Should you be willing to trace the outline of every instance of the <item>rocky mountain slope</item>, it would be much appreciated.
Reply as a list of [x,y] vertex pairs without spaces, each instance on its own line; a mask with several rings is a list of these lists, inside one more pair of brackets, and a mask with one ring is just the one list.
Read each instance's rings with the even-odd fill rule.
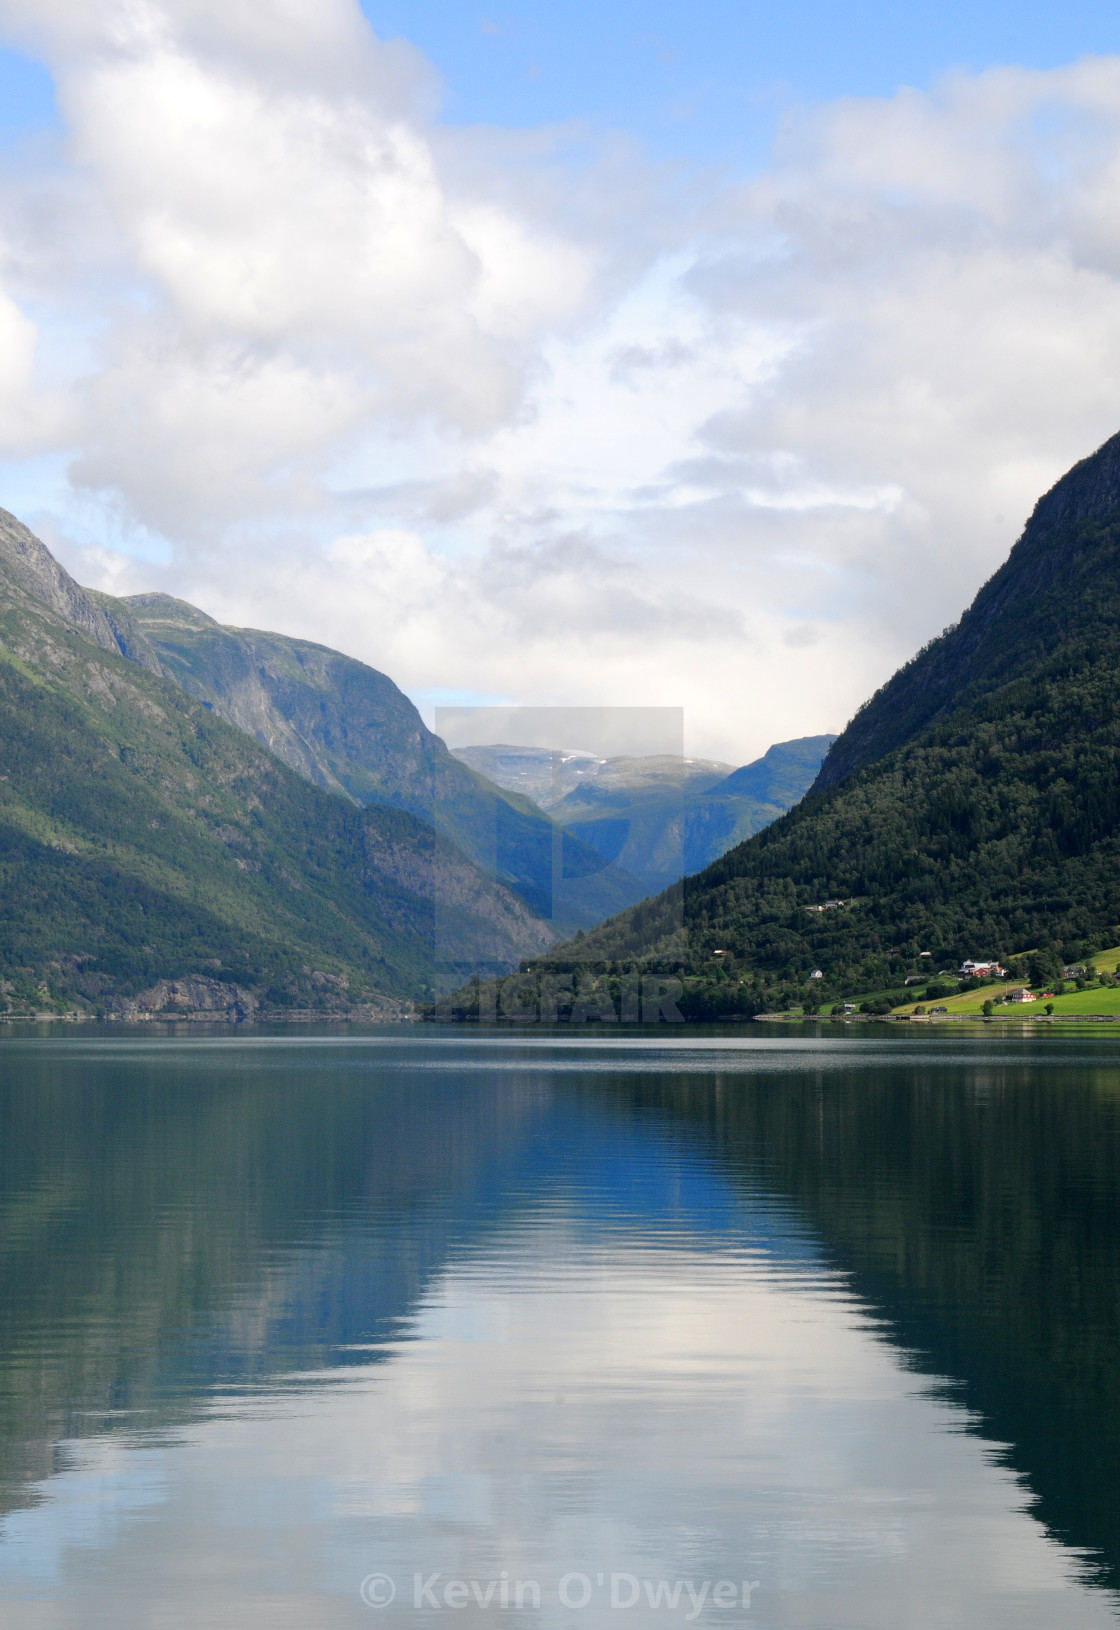
[[609,969],[636,962],[685,970],[693,1016],[752,1011],[896,985],[927,951],[936,966],[1048,947],[1068,961],[1120,935],[1120,442],[1118,435],[1067,474],[1040,502],[1004,566],[980,591],[959,625],[932,642],[871,699],[832,746],[813,790],[791,812],[684,884],[684,932],[680,932],[680,896],[669,892],[600,926],[580,946],[580,962],[594,954]]
[[536,912],[565,934],[590,926],[642,897],[649,890],[572,834],[561,835],[531,799],[501,788],[459,761],[425,725],[413,704],[388,677],[354,659],[314,643],[274,633],[223,626],[190,604],[161,593],[119,598],[90,593],[89,598],[105,620],[124,655],[175,682],[210,711],[250,735],[311,782],[362,806],[378,804],[410,811],[432,825],[477,864],[499,877]]
[[176,1008],[228,1011],[354,1010],[383,1014],[488,962],[495,970],[546,948],[555,934],[520,898],[409,810],[357,803],[313,784],[182,687],[136,629],[121,629],[112,604],[85,594],[20,522],[0,511],[0,1002],[17,1009],[66,1005],[106,1010]]

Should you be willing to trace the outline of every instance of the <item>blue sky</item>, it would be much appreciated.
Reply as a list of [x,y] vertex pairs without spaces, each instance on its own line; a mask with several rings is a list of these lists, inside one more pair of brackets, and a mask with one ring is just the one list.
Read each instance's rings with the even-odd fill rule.
[[[886,96],[902,85],[924,88],[945,72],[1011,64],[1042,69],[1062,66],[1084,55],[1120,52],[1120,7],[1108,0],[1021,3],[827,4],[814,0],[703,0],[693,5],[680,0],[610,0],[561,0],[481,5],[465,0],[363,0],[362,9],[379,35],[406,39],[422,50],[443,77],[445,121],[531,127],[550,121],[586,120],[633,134],[656,156],[740,167],[764,162],[779,116],[788,106],[849,96]],[[7,137],[58,123],[48,68],[16,49],[0,50],[0,129]]]
[[609,4],[403,0],[0,0],[0,503],[31,523],[81,581],[117,593],[166,588],[228,622],[279,628],[348,651],[390,674],[425,706],[454,697],[527,705],[684,707],[688,751],[743,764],[775,741],[834,730],[919,645],[953,619],[1002,560],[1040,492],[1120,426],[1120,8],[1090,0],[1054,5]]
[[781,109],[798,102],[892,93],[900,84],[922,88],[954,67],[976,70],[999,64],[1051,69],[1085,55],[1120,51],[1120,7],[1105,0],[1081,0],[988,4],[956,0],[935,4],[894,3],[828,4],[815,0],[643,0],[565,0],[561,3],[463,3],[459,0],[365,0],[363,8],[378,32],[410,39],[439,67],[447,86],[445,118],[532,126],[546,120],[588,119],[640,135],[653,154],[738,166],[763,160]]
[[13,48],[0,49],[0,133],[6,138],[32,133],[58,124],[51,77],[46,67]]

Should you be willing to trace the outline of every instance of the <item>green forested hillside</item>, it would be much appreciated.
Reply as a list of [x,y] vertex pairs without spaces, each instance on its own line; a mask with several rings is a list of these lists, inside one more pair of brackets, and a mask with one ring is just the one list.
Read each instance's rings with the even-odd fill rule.
[[[1116,940],[1120,915],[1120,441],[1118,436],[1073,471],[1039,503],[1018,545],[957,626],[932,643],[871,700],[832,747],[814,790],[787,815],[684,884],[682,933],[680,895],[672,890],[606,922],[575,947],[558,947],[550,959],[562,967],[590,960],[614,971],[637,962],[687,974],[686,1010],[697,1016],[752,1011],[898,985],[926,951],[937,966],[1048,947],[1069,959]],[[838,909],[816,910],[829,899],[845,902]]]
[[42,547],[10,517],[0,518],[0,1010],[66,1005],[118,1008],[143,996],[147,1006],[337,1010],[422,995],[484,963],[498,969],[544,948],[553,937],[550,929],[515,896],[409,811],[356,804],[312,785],[164,676],[123,657],[109,626]]

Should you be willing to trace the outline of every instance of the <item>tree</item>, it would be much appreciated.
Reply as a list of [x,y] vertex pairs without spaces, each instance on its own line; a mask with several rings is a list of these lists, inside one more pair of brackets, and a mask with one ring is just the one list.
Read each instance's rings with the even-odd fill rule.
[[1060,981],[1062,976],[1062,961],[1055,949],[1047,947],[1034,952],[1029,956],[1029,982],[1034,986],[1048,987]]

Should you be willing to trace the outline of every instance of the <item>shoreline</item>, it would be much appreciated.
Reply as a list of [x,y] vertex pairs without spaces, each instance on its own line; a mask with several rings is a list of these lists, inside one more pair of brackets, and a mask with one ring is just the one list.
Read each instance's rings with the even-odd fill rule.
[[[229,1028],[265,1026],[291,1027],[359,1025],[363,1026],[430,1025],[437,1029],[453,1028],[469,1032],[523,1033],[547,1029],[565,1033],[574,1028],[562,1023],[546,1026],[498,1020],[481,1026],[476,1019],[427,1019],[414,1008],[403,1005],[396,1012],[367,1008],[328,1012],[305,1009],[241,1013],[200,1009],[192,1011],[138,1011],[97,1014],[86,1011],[33,1011],[0,1013],[0,1025],[91,1025],[127,1029],[174,1025],[208,1025]],[[755,1023],[795,1028],[812,1027],[920,1026],[926,1028],[972,1026],[1014,1028],[1020,1034],[1028,1027],[1098,1027],[1120,1024],[1120,1013],[1107,1014],[1025,1015],[1017,1018],[979,1014],[905,1015],[806,1015],[780,1012],[710,1021],[661,1022],[655,1025],[617,1025],[591,1020],[574,1027],[578,1033],[701,1034],[716,1029],[741,1029]]]

